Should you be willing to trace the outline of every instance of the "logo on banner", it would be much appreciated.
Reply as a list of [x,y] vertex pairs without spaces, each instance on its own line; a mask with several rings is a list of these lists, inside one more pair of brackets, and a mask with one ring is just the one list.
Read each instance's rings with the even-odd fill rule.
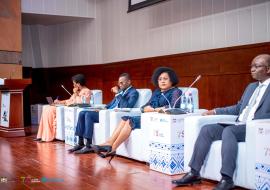
[[4,110],[3,115],[2,117],[3,121],[7,122],[8,121],[7,116],[7,112],[5,111]]
[[182,119],[173,118],[172,121],[174,123],[180,122],[181,120]]
[[154,117],[150,117],[150,121],[152,121],[153,122],[158,120],[158,118]]
[[159,137],[164,137],[164,134],[158,130],[153,130],[153,132],[154,136]]
[[163,118],[162,119],[161,117],[160,122],[167,122],[169,121]]
[[262,135],[266,135],[270,134],[270,129],[260,128],[258,128],[258,134]]
[[264,130],[264,128],[258,128],[258,132],[259,134],[263,134]]
[[184,130],[180,130],[182,131],[177,131],[176,133],[178,138],[184,138]]

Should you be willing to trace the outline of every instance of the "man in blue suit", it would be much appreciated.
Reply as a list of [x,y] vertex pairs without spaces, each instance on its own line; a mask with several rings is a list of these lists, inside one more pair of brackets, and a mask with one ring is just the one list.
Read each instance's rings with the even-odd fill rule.
[[[95,111],[83,111],[79,113],[79,115],[75,133],[76,136],[79,136],[79,141],[78,145],[77,145],[71,149],[67,150],[71,153],[73,152],[76,154],[82,154],[92,152],[91,148],[94,125],[94,123],[99,123],[99,112]],[[130,76],[128,73],[124,73],[119,76],[118,85],[119,86],[113,86],[111,90],[115,95],[114,99],[108,104],[106,106],[107,109],[120,108],[133,108],[137,101],[139,95],[136,89],[132,87],[131,82]],[[86,145],[84,145],[84,138],[87,140]]]
[[217,190],[226,190],[234,188],[233,177],[234,171],[236,167],[236,161],[238,149],[238,142],[244,142],[246,134],[246,122],[255,119],[263,119],[270,118],[270,55],[266,54],[257,55],[252,61],[251,66],[251,76],[258,81],[248,85],[240,101],[235,105],[227,107],[210,110],[204,113],[203,115],[213,115],[218,114],[235,115],[239,116],[234,124],[211,124],[203,126],[194,146],[193,154],[189,164],[191,171],[186,174],[181,178],[177,180],[173,180],[172,183],[178,186],[183,186],[202,182],[201,181],[200,174],[200,170],[209,151],[213,141],[222,140],[221,157],[222,155],[222,166],[220,172],[222,176],[222,179],[214,189]]

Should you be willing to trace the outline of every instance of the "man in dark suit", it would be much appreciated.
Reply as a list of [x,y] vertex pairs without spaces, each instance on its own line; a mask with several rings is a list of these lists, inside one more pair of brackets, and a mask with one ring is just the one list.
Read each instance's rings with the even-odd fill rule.
[[[95,111],[81,111],[79,114],[78,120],[75,133],[76,136],[79,136],[79,141],[78,145],[77,145],[71,149],[67,150],[71,153],[73,152],[76,154],[81,154],[88,153],[92,151],[91,147],[93,134],[94,124],[99,122],[99,112]],[[108,104],[106,106],[107,109],[120,108],[133,108],[137,101],[139,95],[136,89],[132,87],[131,82],[130,76],[128,73],[124,73],[119,76],[118,85],[119,86],[113,86],[111,90],[115,95],[114,99]],[[84,138],[87,140],[86,145],[84,145]]]
[[220,172],[222,176],[222,179],[214,189],[217,190],[225,190],[234,188],[233,177],[234,171],[236,167],[236,161],[238,149],[238,142],[244,142],[246,134],[246,122],[255,119],[263,119],[270,118],[270,55],[266,54],[257,55],[252,61],[251,66],[251,76],[258,81],[248,85],[240,101],[235,105],[227,107],[210,110],[204,113],[203,115],[225,114],[228,115],[238,115],[235,125],[229,124],[225,127],[219,124],[211,124],[203,126],[194,146],[193,154],[189,164],[191,171],[186,174],[181,178],[177,180],[173,180],[172,183],[178,186],[183,186],[202,182],[201,181],[200,174],[200,170],[209,151],[212,142],[218,140],[222,140],[221,157],[222,155],[222,166]]

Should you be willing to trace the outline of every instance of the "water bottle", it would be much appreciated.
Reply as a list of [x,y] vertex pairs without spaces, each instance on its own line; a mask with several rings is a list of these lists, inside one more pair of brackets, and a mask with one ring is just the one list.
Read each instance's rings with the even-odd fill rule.
[[82,103],[85,104],[86,103],[86,99],[85,96],[82,96]]
[[187,99],[186,95],[183,95],[181,99],[181,101],[180,108],[184,110],[188,109],[187,108]]
[[194,107],[193,98],[191,93],[188,94],[187,105],[187,110],[189,113],[193,113],[194,111]]
[[94,96],[95,95],[91,94],[90,99],[90,106],[93,106],[94,104]]

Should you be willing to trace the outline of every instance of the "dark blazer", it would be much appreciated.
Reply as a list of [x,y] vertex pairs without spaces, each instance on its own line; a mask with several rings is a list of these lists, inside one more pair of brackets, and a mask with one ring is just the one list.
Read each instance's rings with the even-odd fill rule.
[[[252,95],[256,88],[259,84],[259,82],[256,82],[249,84],[245,90],[239,102],[235,105],[222,108],[217,108],[215,109],[217,114],[224,114],[233,115],[237,115],[239,116],[247,105]],[[269,84],[262,98],[254,115],[254,119],[263,119],[270,118],[270,86]]]
[[133,108],[136,103],[138,99],[139,94],[138,91],[134,88],[132,87],[127,90],[129,91],[127,91],[122,95],[120,94],[118,95],[108,104],[106,106],[107,109],[112,105],[116,102],[114,101],[119,101],[118,106],[120,108]]

